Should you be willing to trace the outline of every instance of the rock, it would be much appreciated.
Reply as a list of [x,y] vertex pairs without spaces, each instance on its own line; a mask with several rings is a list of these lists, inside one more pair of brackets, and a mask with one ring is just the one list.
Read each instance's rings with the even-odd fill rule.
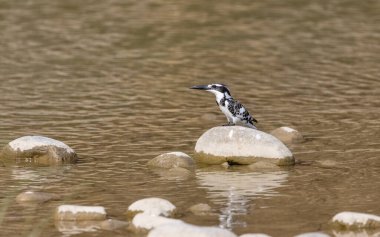
[[201,227],[184,223],[175,223],[169,224],[161,225],[157,227],[150,231],[147,237],[196,237],[232,237],[236,237],[235,234],[228,230],[217,227]]
[[245,234],[238,236],[241,237],[272,237],[270,236],[265,234],[259,233],[247,233],[249,234]]
[[181,168],[189,169],[194,167],[194,162],[192,158],[186,154],[182,152],[172,152],[168,153],[162,154],[154,158],[148,162],[148,165],[161,168],[167,168],[167,169],[180,167]]
[[90,206],[68,205],[62,205],[57,208],[55,216],[55,219],[59,221],[81,221],[88,220],[86,221],[105,220],[106,218],[106,212],[103,206]]
[[364,228],[375,229],[379,229],[380,227],[380,216],[369,214],[354,212],[342,212],[337,214],[333,217],[331,223],[332,221],[333,227],[334,226],[340,229],[360,229]]
[[178,167],[174,167],[176,168],[171,168],[167,170],[168,175],[175,177],[187,177],[192,175],[193,173],[190,171],[184,168]]
[[0,154],[0,157],[5,159],[10,158],[22,162],[34,163],[39,164],[53,164],[67,162],[74,162],[77,160],[77,156],[73,149],[68,146],[62,142],[50,138],[39,136],[25,136],[14,140],[8,143],[2,150]]
[[283,142],[288,145],[302,142],[305,140],[301,133],[296,130],[292,128],[286,127],[280,127],[270,132],[270,134],[276,137]]
[[198,204],[196,204],[190,207],[189,210],[190,211],[194,214],[197,215],[205,215],[210,214],[210,213],[212,209],[208,204],[200,203]]
[[25,192],[23,192],[18,195],[17,194],[16,200],[17,202],[22,203],[26,202],[29,203],[41,203],[46,202],[50,200],[58,200],[62,197],[58,196],[60,195],[48,193],[43,192],[27,191]]
[[132,221],[132,231],[137,232],[142,232],[147,231],[153,228],[166,224],[173,224],[184,223],[180,220],[174,219],[161,216],[146,214],[148,213],[138,213],[140,214],[136,214]]
[[104,230],[114,231],[115,230],[126,227],[128,226],[128,222],[116,220],[114,219],[108,219],[101,222],[100,223],[100,228]]
[[231,164],[251,164],[261,160],[273,163],[277,165],[289,165],[294,164],[294,158],[290,150],[279,140],[273,136],[264,132],[254,129],[238,126],[228,126],[224,127],[214,127],[204,133],[198,140],[195,147],[196,158],[200,162],[208,164],[221,164],[227,161]]
[[319,232],[308,232],[310,233],[305,233],[294,236],[296,237],[330,237],[329,235]]
[[149,215],[156,216],[166,216],[166,217],[174,215],[176,208],[172,203],[164,199],[158,198],[153,198],[155,197],[151,198],[147,198],[139,200],[133,203],[128,207],[127,214],[128,217],[132,217],[136,215],[138,213],[145,213]]
[[158,168],[154,168],[150,170],[164,179],[171,180],[177,180],[175,181],[182,180],[186,180],[194,176],[194,172],[191,171],[187,169],[179,167],[175,167],[177,168],[164,169]]

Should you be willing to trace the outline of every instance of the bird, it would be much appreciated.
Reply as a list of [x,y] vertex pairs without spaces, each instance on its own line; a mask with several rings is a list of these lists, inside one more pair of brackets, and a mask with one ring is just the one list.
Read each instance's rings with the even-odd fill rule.
[[230,92],[226,85],[217,83],[213,84],[192,86],[190,89],[203,90],[213,93],[216,97],[216,102],[220,109],[224,114],[227,117],[228,123],[223,126],[227,126],[242,125],[250,128],[257,129],[254,123],[259,123],[256,119],[250,115],[248,111],[240,102],[236,100],[232,97]]

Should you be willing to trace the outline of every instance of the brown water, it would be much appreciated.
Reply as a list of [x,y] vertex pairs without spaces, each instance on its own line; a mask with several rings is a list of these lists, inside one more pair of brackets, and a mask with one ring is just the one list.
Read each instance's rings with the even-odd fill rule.
[[[20,136],[38,134],[61,140],[76,150],[81,159],[78,164],[55,167],[29,167],[21,165],[0,165],[0,236],[69,236],[54,225],[52,213],[56,206],[62,204],[104,205],[111,217],[125,221],[124,211],[134,200],[154,196],[166,198],[182,210],[201,202],[210,204],[217,215],[210,217],[197,217],[185,212],[181,218],[187,222],[202,225],[220,225],[237,233],[262,232],[275,236],[292,236],[303,232],[318,231],[334,234],[326,223],[339,211],[357,211],[380,215],[380,1],[333,0],[303,1],[299,0],[279,1],[220,0],[216,1],[110,0],[104,1],[0,0],[0,146]],[[241,101],[259,121],[259,128],[265,132],[281,126],[290,126],[302,132],[307,137],[307,142],[290,147],[295,157],[309,165],[300,165],[279,171],[254,172],[239,166],[228,171],[220,167],[199,167],[192,177],[175,177],[147,169],[146,161],[164,152],[182,151],[191,155],[197,138],[207,129],[227,122],[215,104],[213,95],[189,90],[190,85],[221,82],[229,85],[233,95]],[[33,206],[21,206],[15,202],[15,196],[23,190],[42,190],[64,195],[64,200]],[[116,232],[101,231],[81,233],[75,236],[135,236],[121,229]],[[338,165],[334,168],[321,167],[316,161],[334,160]]]

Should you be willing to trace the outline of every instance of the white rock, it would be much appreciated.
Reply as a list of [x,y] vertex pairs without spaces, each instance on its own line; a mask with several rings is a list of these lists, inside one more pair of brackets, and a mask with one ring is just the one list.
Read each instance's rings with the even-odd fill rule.
[[248,233],[250,234],[245,234],[238,236],[241,237],[271,237],[271,236],[261,233]]
[[73,152],[75,151],[62,142],[57,140],[46,137],[40,136],[24,136],[9,142],[10,147],[15,150],[25,151],[28,150],[41,146],[54,146],[59,147],[64,149],[69,153]]
[[236,237],[236,235],[228,230],[217,227],[201,227],[184,223],[176,223],[178,224],[173,224],[161,225],[155,228],[149,232],[148,237]]
[[151,215],[150,215],[146,213],[139,213],[133,218],[132,223],[133,227],[137,230],[149,230],[156,227],[166,224],[173,224],[184,223],[180,220],[174,219],[161,216]]
[[148,162],[148,165],[161,168],[168,168],[166,169],[173,168],[184,168],[186,169],[191,168],[194,166],[194,162],[192,158],[188,155],[182,152],[171,152],[169,153],[165,153],[158,156],[154,158]]
[[292,128],[286,127],[281,127],[271,131],[271,133],[270,134],[276,137],[280,140],[286,144],[293,144],[302,142],[305,140],[301,133],[296,130]]
[[56,212],[55,219],[61,221],[66,221],[93,220],[105,220],[106,218],[106,212],[103,206],[91,206],[69,205],[62,205],[57,208]]
[[68,162],[74,162],[77,160],[77,156],[73,149],[63,143],[63,142],[46,137],[40,136],[25,136],[14,140],[8,143],[2,150],[0,156],[3,158],[13,158],[18,161],[31,163],[46,164]]
[[296,237],[330,237],[329,235],[319,232],[308,232],[310,233],[305,233],[294,236]]
[[340,227],[346,228],[349,229],[370,228],[380,228],[380,216],[369,214],[354,212],[343,212],[336,214],[332,219],[332,223]]
[[294,164],[294,159],[290,150],[278,139],[271,135],[261,131],[254,129],[247,128],[239,126],[228,126],[224,127],[214,127],[204,133],[198,140],[195,147],[196,157],[201,163],[216,164],[221,164],[227,161],[239,164],[251,164],[261,160],[263,160],[274,163],[278,165],[285,165]]
[[172,203],[165,199],[152,197],[153,198],[147,198],[139,200],[131,204],[128,208],[127,212],[131,214],[128,214],[132,216],[137,213],[142,212],[149,215],[158,216],[170,216],[175,213],[174,212],[176,208]]

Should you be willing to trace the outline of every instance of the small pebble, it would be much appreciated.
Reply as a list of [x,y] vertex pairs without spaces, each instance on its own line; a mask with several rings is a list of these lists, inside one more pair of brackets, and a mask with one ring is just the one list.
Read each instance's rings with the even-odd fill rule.
[[288,127],[280,127],[270,132],[270,134],[274,136],[286,144],[289,145],[303,142],[305,140],[301,133],[298,131],[292,128]]

